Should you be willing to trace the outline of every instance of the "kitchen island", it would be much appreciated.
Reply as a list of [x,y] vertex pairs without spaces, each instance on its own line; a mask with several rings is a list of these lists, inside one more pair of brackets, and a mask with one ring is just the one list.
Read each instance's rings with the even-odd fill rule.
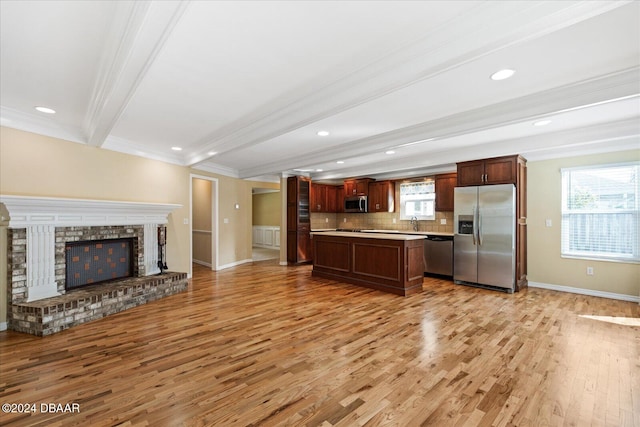
[[324,231],[322,232],[312,232],[313,262],[312,276],[327,278],[405,296],[422,291],[423,273],[423,246],[424,236],[392,233],[370,233],[335,231]]

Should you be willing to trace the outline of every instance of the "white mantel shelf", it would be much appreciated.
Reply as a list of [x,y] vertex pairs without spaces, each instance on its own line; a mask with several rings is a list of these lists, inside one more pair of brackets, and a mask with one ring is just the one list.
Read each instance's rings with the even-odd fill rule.
[[168,220],[168,215],[174,210],[181,208],[182,204],[167,204],[81,199],[4,195],[0,195],[0,202],[7,209],[1,211],[1,225],[7,225],[11,228],[19,228],[37,225],[70,226],[77,226],[166,224]]

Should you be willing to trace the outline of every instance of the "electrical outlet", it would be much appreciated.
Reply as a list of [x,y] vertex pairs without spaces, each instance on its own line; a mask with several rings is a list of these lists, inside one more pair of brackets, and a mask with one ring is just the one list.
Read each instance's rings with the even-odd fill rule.
[[442,218],[440,221],[441,226],[442,225],[446,225],[447,223],[447,222],[446,218]]
[[396,224],[396,220],[395,216],[392,220],[392,223],[395,224]]
[[587,267],[586,270],[586,274],[592,276],[594,275],[594,271],[593,267]]
[[347,221],[347,219],[345,218],[343,218],[343,223],[346,223]]
[[184,218],[183,220],[183,224],[186,225],[190,224],[189,223],[189,219],[188,218]]
[[548,227],[552,227],[552,220],[550,219],[546,219],[545,222],[545,226]]
[[325,218],[325,223],[328,223],[329,222],[328,218]]
[[229,223],[229,219],[228,218],[224,218],[223,221],[223,223],[227,224]]

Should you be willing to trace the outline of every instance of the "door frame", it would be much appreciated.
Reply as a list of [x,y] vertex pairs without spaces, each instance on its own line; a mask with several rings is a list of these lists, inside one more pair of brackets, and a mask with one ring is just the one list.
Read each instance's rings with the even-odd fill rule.
[[219,229],[218,222],[219,190],[218,179],[208,176],[190,173],[189,188],[189,204],[190,208],[189,213],[190,217],[189,222],[189,258],[190,262],[189,266],[191,278],[193,274],[193,203],[193,179],[200,179],[210,181],[212,184],[212,195],[211,199],[212,203],[212,216],[211,220],[212,230],[212,255],[211,270],[215,271],[219,270],[219,258],[218,254],[219,246]]

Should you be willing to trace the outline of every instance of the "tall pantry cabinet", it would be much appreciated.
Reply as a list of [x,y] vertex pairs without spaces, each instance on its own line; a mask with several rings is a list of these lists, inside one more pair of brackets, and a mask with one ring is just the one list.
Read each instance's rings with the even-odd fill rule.
[[310,188],[311,182],[309,178],[299,176],[287,177],[287,261],[290,263],[301,263],[312,261],[310,227]]

